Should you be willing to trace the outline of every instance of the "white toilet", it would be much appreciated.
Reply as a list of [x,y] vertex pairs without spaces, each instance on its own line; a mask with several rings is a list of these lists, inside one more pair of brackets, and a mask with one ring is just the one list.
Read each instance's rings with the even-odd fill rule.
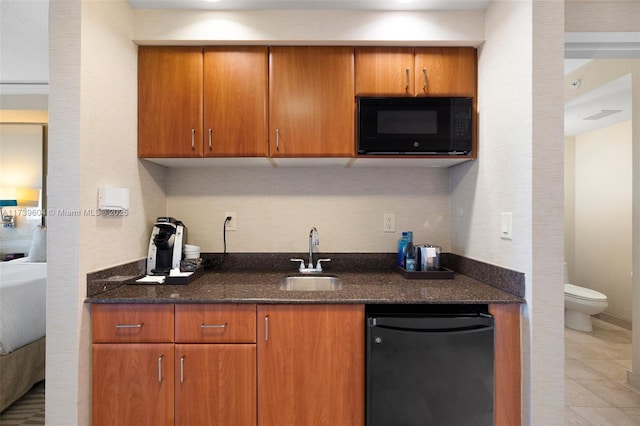
[[600,313],[608,307],[607,296],[597,291],[583,287],[568,283],[568,276],[566,262],[564,265],[564,276],[565,326],[576,330],[588,332],[593,331],[591,316]]

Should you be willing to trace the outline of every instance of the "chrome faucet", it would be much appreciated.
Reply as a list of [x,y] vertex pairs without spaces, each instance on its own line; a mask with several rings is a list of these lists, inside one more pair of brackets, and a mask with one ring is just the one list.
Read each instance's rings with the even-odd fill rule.
[[[309,259],[308,264],[306,267],[303,259],[295,258],[289,260],[294,261],[300,262],[299,271],[301,273],[317,273],[322,272],[321,262],[331,261],[327,258],[323,259],[318,259],[315,268],[313,262],[313,245],[319,245],[319,237],[317,227],[312,227],[309,233]],[[314,239],[314,234],[315,236],[315,242]]]
[[319,237],[318,232],[316,227],[314,227],[310,230],[309,237],[309,256],[308,269],[312,269],[313,267],[313,237],[315,233],[315,245],[319,245]]

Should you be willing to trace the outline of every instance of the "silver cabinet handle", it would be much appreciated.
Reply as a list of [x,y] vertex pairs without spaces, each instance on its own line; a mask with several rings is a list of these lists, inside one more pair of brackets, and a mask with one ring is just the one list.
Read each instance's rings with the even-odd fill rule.
[[410,72],[409,68],[406,68],[405,72],[406,74],[406,85],[405,89],[408,90],[409,90],[410,82]]
[[212,144],[212,129],[208,129],[208,140],[209,150],[211,150],[213,149]]
[[144,324],[145,323],[140,323],[138,324],[116,324],[115,328],[116,327],[118,329],[123,329],[142,328],[142,327]]
[[277,127],[275,131],[276,135],[276,150],[280,151],[279,150],[279,140],[280,136],[279,134],[279,130]]
[[192,150],[195,150],[195,129],[192,128],[191,135],[191,144]]
[[220,324],[202,324],[200,325],[201,329],[210,328],[226,328],[227,324],[228,323],[224,323]]
[[427,89],[427,70],[424,66],[422,70],[424,78],[423,90],[426,91]]
[[163,378],[162,371],[162,363],[163,355],[160,355],[158,359],[158,382],[162,382]]
[[183,355],[180,360],[180,382],[183,383],[184,381],[184,362],[185,358]]
[[265,317],[265,341],[268,341],[269,339],[269,319],[268,315],[266,316]]

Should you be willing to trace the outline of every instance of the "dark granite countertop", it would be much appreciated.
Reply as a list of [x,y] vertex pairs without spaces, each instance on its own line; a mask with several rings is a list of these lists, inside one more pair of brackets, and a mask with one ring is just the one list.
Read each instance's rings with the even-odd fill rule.
[[[87,303],[327,303],[360,304],[380,303],[419,304],[522,303],[523,274],[484,264],[465,265],[465,258],[443,258],[444,266],[457,266],[454,279],[408,279],[391,269],[393,257],[385,254],[369,257],[363,264],[351,254],[333,254],[331,258],[343,260],[334,262],[325,272],[339,276],[343,284],[343,289],[332,291],[284,291],[279,289],[279,283],[283,276],[296,273],[295,266],[289,263],[287,254],[266,255],[258,259],[248,255],[225,258],[225,267],[219,270],[206,271],[201,277],[186,285],[149,284],[136,284],[120,270],[105,271],[88,277],[88,287],[117,282],[113,277],[125,277],[123,281],[114,288],[103,286],[106,291],[88,295]],[[459,269],[465,269],[466,274],[460,273]],[[265,268],[265,259],[270,267]]]

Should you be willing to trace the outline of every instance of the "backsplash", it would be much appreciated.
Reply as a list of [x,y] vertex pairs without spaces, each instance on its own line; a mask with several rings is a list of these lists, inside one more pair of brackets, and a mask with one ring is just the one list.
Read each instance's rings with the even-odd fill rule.
[[[222,228],[226,212],[235,212],[237,216],[237,231],[226,232],[227,252],[308,252],[308,232],[314,226],[318,229],[320,245],[315,248],[318,252],[363,253],[394,252],[402,231],[413,230],[415,242],[441,245],[444,251],[449,250],[449,173],[447,168],[310,168],[170,168],[167,173],[167,210],[169,215],[184,222],[188,229],[188,243],[200,246],[203,252],[223,252]],[[385,213],[395,213],[396,233],[383,233],[383,217]]]

